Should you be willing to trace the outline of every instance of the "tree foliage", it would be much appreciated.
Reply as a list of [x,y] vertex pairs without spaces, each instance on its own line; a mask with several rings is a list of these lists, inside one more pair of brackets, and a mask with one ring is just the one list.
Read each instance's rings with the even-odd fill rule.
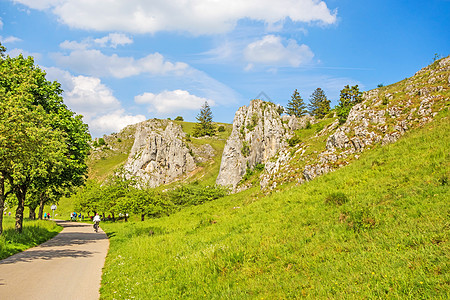
[[215,126],[213,123],[213,115],[210,107],[206,100],[205,102],[196,118],[198,122],[196,123],[194,128],[193,135],[195,137],[207,136],[211,136],[215,135],[215,130],[216,132]]
[[298,117],[304,116],[307,112],[306,106],[303,100],[297,90],[296,88],[290,100],[288,103],[285,109],[286,113],[292,116],[292,115]]
[[62,91],[58,82],[50,82],[45,79],[45,72],[35,65],[32,57],[25,58],[21,55],[14,58],[4,55],[3,49],[0,61],[0,166],[1,182],[8,182],[8,190],[2,190],[1,201],[9,193],[15,194],[18,202],[16,213],[16,231],[22,232],[23,213],[27,194],[30,190],[40,191],[47,189],[54,192],[62,188],[66,189],[83,184],[87,168],[85,161],[89,151],[90,136],[87,129],[87,125],[83,123],[80,116],[75,116],[64,104],[61,95]]
[[358,85],[352,86],[346,85],[340,92],[340,101],[336,109],[337,116],[339,117],[339,121],[342,125],[346,121],[349,113],[352,107],[356,104],[361,103],[363,99],[362,96],[362,92],[359,91]]
[[310,97],[310,104],[308,105],[309,113],[313,116],[317,117],[318,118],[322,118],[326,116],[329,112],[330,110],[330,105],[331,101],[327,98],[324,92],[321,88],[317,88],[312,94]]

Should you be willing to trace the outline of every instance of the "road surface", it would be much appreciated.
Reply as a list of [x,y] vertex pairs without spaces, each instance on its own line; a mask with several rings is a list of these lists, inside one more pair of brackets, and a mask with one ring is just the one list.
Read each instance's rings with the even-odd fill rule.
[[109,241],[105,233],[100,229],[98,233],[94,232],[91,224],[63,221],[55,221],[65,228],[56,237],[36,247],[27,250],[0,261],[0,299],[69,299],[83,299],[90,300],[99,298],[99,292],[102,270],[109,245]]

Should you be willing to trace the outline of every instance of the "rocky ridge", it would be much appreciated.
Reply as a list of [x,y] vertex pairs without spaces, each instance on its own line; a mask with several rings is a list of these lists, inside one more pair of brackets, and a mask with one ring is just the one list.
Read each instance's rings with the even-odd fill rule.
[[[266,164],[264,173],[260,176],[262,189],[267,190],[275,189],[280,183],[293,182],[302,183],[346,165],[352,160],[358,158],[360,153],[377,145],[385,145],[396,141],[409,130],[430,122],[441,109],[449,109],[450,99],[450,56],[438,61],[416,73],[413,77],[392,85],[368,91],[363,94],[363,102],[354,106],[350,112],[346,122],[340,126],[338,120],[328,125],[315,135],[309,142],[305,142],[291,149],[285,146],[281,148],[275,159]],[[307,148],[311,148],[314,143],[323,149],[309,152]]]

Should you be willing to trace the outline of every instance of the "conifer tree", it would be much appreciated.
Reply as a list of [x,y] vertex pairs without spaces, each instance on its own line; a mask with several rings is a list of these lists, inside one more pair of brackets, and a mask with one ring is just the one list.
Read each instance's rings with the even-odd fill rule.
[[362,94],[359,90],[358,85],[350,87],[347,85],[340,91],[340,101],[336,109],[337,114],[339,118],[339,121],[342,125],[346,121],[349,113],[351,109],[354,105],[363,102]]
[[304,116],[307,112],[306,106],[296,88],[290,100],[288,103],[285,110],[287,114],[292,115],[299,117]]
[[310,97],[310,103],[308,106],[310,114],[318,118],[322,118],[327,115],[330,110],[330,105],[331,101],[327,99],[327,98],[324,92],[321,88],[317,88]]
[[198,122],[196,124],[194,128],[193,136],[196,137],[206,136],[205,135],[211,136],[215,135],[215,126],[213,123],[213,117],[212,112],[209,105],[208,104],[206,100],[205,102],[196,118]]

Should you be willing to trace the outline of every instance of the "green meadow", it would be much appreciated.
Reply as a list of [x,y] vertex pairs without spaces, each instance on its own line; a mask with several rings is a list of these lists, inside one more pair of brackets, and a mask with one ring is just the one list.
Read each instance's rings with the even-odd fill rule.
[[265,196],[256,188],[197,206],[188,207],[170,216],[139,222],[101,224],[110,239],[110,247],[102,277],[101,299],[204,299],[285,299],[289,298],[376,299],[394,298],[403,299],[450,299],[450,249],[449,245],[450,191],[449,185],[450,169],[450,126],[449,113],[447,108],[437,116],[435,121],[415,131],[408,133],[396,143],[365,152],[352,164],[302,185],[293,187]]

